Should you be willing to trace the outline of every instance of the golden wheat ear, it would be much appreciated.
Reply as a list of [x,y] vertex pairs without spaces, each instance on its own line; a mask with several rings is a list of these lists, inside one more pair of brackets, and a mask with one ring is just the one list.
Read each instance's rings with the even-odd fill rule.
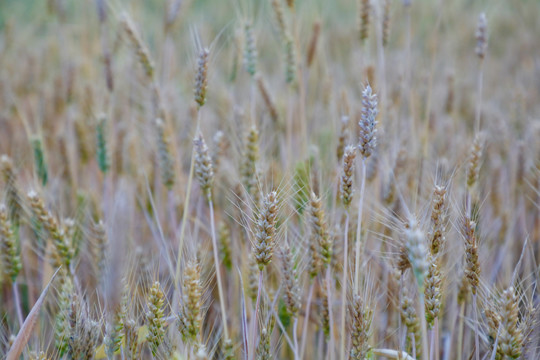
[[478,290],[480,279],[480,272],[479,253],[477,237],[475,232],[476,224],[466,214],[462,220],[462,227],[461,231],[465,241],[465,275],[468,281],[472,294],[475,295]]
[[407,337],[406,348],[407,352],[416,354],[417,358],[421,358],[421,340],[422,336],[420,326],[421,319],[418,317],[413,300],[409,296],[406,286],[402,286],[400,296],[400,313],[401,319],[407,330]]
[[271,262],[275,246],[275,240],[276,224],[278,205],[277,193],[274,191],[270,191],[263,200],[262,206],[257,216],[255,224],[255,239],[253,245],[253,252],[260,271],[261,271]]
[[161,176],[161,180],[164,186],[169,190],[173,187],[175,183],[174,160],[172,153],[172,141],[168,130],[163,120],[159,118],[155,120],[155,126],[157,138],[158,160]]
[[202,297],[203,289],[201,279],[201,269],[199,263],[193,259],[187,263],[184,273],[184,293],[182,302],[180,305],[180,311],[177,317],[177,323],[178,329],[184,340],[193,345],[202,342],[202,326],[203,322]]
[[199,133],[194,140],[195,154],[195,174],[199,182],[199,184],[206,198],[210,201],[212,194],[212,189],[214,178],[214,174],[212,162],[209,152],[208,148],[202,134]]
[[242,181],[247,193],[253,198],[254,203],[258,206],[259,195],[257,177],[257,169],[259,157],[259,133],[256,127],[252,126],[249,130],[246,135],[244,149],[242,156],[240,170],[240,174]]
[[195,101],[201,108],[206,102],[207,98],[208,76],[208,67],[210,52],[208,48],[203,48],[200,52],[197,61],[197,70],[195,80],[194,95]]
[[353,173],[354,175],[356,152],[354,146],[347,146],[344,153],[343,160],[343,164],[341,176],[340,181],[340,189],[339,187],[340,198],[344,207],[348,208],[351,203],[354,194],[353,181]]
[[481,135],[476,135],[470,149],[468,163],[466,178],[466,183],[469,190],[473,188],[477,184],[479,175],[480,165],[483,149],[483,143]]
[[301,305],[301,296],[297,272],[292,252],[290,246],[285,243],[279,248],[278,253],[281,263],[281,272],[284,285],[284,299],[287,313],[293,318],[297,318]]
[[155,357],[158,353],[158,349],[163,342],[165,337],[165,328],[166,322],[164,318],[164,294],[160,284],[157,280],[152,286],[148,295],[147,302],[147,306],[148,310],[145,315],[148,328],[147,340],[150,346],[151,352]]
[[372,90],[368,84],[362,92],[362,103],[361,118],[359,123],[360,131],[359,148],[361,155],[365,158],[371,157],[377,145],[377,138],[376,136],[377,130],[376,126],[377,122],[376,118],[378,114],[378,110],[377,108],[378,104],[377,95]]
[[365,359],[370,350],[369,339],[371,335],[371,328],[373,317],[373,311],[365,302],[360,295],[355,295],[349,309],[350,319],[351,338],[350,359],[361,360]]
[[367,40],[369,33],[370,13],[371,9],[370,0],[359,0],[359,9],[358,13],[359,25],[359,37],[361,42],[363,43]]
[[432,256],[429,256],[428,264],[428,271],[424,281],[425,310],[427,324],[430,329],[434,327],[435,320],[439,317],[441,305],[441,285],[442,281],[438,261],[438,259]]
[[130,45],[134,51],[143,69],[145,74],[149,80],[153,81],[154,77],[154,71],[155,67],[154,62],[151,57],[148,48],[147,48],[128,13],[123,13],[121,16],[120,23],[124,31],[127,36]]

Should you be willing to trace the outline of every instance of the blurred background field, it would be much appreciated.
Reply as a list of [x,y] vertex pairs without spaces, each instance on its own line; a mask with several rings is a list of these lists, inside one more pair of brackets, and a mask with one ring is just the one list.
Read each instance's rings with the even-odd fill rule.
[[[401,351],[417,359],[535,359],[540,357],[539,302],[538,291],[540,244],[540,2],[536,0],[455,1],[347,0],[197,0],[139,1],[0,0],[0,149],[1,160],[0,213],[0,356],[20,345],[24,359],[118,358],[361,359],[396,358]],[[63,265],[39,311],[28,341],[21,344],[21,325],[58,266]],[[353,168],[347,174],[346,145],[354,146]],[[346,204],[347,181],[351,181],[352,205]],[[434,249],[438,231],[442,234],[440,251]],[[373,154],[360,151],[363,144],[373,148]],[[488,24],[479,30],[483,13]]]

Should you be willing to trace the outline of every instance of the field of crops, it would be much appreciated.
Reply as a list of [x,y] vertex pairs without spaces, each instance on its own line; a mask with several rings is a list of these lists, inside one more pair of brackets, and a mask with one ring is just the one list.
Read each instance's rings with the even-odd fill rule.
[[204,0],[144,0],[33,1],[0,0],[0,359],[105,359],[284,359],[305,360],[384,359],[459,360],[540,359],[540,31],[540,3],[536,0]]

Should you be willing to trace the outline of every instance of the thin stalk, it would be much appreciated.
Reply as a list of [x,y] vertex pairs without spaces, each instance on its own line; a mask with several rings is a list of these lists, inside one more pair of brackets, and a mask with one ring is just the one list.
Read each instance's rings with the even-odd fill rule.
[[255,350],[256,330],[258,318],[258,315],[260,303],[261,293],[263,282],[263,272],[261,269],[259,272],[259,277],[257,297],[256,301],[255,312],[253,317],[251,333],[252,338],[250,342],[251,344],[249,351],[250,352],[249,359],[254,359],[255,355]]
[[[379,63],[379,67],[380,71],[379,76],[381,80],[380,83],[380,90],[381,96],[380,107],[383,113],[381,118],[386,118],[384,117],[386,102],[386,74],[385,57],[385,53],[383,43],[383,28],[382,26],[378,28],[381,30],[377,32],[377,51]],[[380,3],[381,7],[379,7],[379,11],[384,7],[382,0]],[[379,12],[379,21],[383,16],[381,12]]]
[[411,85],[411,14],[410,5],[406,7],[406,57],[405,84],[406,102],[405,106],[407,110],[408,123],[409,127],[408,130],[411,137],[414,133],[414,120],[412,114],[412,106],[410,93]]
[[294,35],[294,42],[296,58],[295,61],[297,65],[296,68],[296,73],[298,81],[298,90],[299,112],[298,116],[300,121],[300,132],[303,142],[301,145],[301,154],[303,158],[307,153],[307,129],[305,105],[306,99],[306,79],[303,74],[303,63],[300,59],[301,55],[300,37],[299,35],[300,27],[297,13],[295,8],[292,14],[292,24]]
[[294,319],[293,328],[293,336],[294,350],[294,354],[295,360],[299,360],[298,351],[299,350],[298,346],[298,339],[297,332],[298,322],[298,318],[297,315]]
[[180,266],[181,262],[185,231],[188,219],[189,206],[191,190],[194,170],[195,154],[192,152],[190,169],[187,182],[185,198],[184,202],[182,220],[182,224],[180,229],[179,242],[177,263],[176,266],[175,283],[177,283],[180,278]]
[[[436,62],[436,56],[439,52],[437,50],[437,46],[439,43],[439,32],[442,16],[441,5],[437,8],[439,9],[431,43],[432,50],[431,51],[431,63],[429,75],[427,97],[424,116],[424,129],[422,137],[422,147],[421,160],[419,172],[417,191],[418,192],[420,191],[424,168],[424,162],[428,155],[429,135],[430,118],[432,102],[432,96],[434,92],[432,91]],[[420,196],[417,192],[416,196]]]
[[287,167],[288,169],[293,162],[294,155],[293,148],[293,140],[292,136],[293,132],[294,110],[294,93],[289,85],[287,92],[288,92],[288,105],[286,129],[287,155],[288,154],[287,158],[290,162]]
[[424,360],[428,360],[429,353],[427,327],[425,315],[425,305],[424,292],[420,290],[420,317],[422,336],[422,359]]
[[[180,232],[178,251],[178,257],[176,267],[175,284],[179,284],[180,272],[180,267],[182,255],[184,240],[185,230],[187,223],[189,208],[190,197],[191,193],[194,170],[195,157],[195,153],[192,151],[191,161],[187,184],[183,210],[182,221]],[[196,128],[198,132],[201,115],[201,110],[199,107],[197,114],[197,121]]]
[[171,234],[176,238],[176,230],[177,232],[176,223],[176,213],[174,205],[174,192],[172,189],[167,191],[167,204],[169,216]]
[[366,158],[362,156],[361,167],[361,183],[359,199],[358,208],[357,230],[356,235],[355,263],[354,284],[354,292],[357,293],[359,288],[360,258],[361,260],[361,248],[363,248],[361,245],[361,227],[363,207],[364,194],[365,190],[366,170]]
[[436,318],[435,317],[433,326],[430,332],[430,360],[434,360],[438,359],[439,355],[438,346],[438,318]]
[[334,358],[334,324],[332,307],[331,284],[331,267],[332,266],[328,265],[326,271],[326,284],[327,288],[328,306],[330,333],[330,341],[328,346],[328,350],[331,360],[335,359]]
[[434,332],[435,334],[435,329],[429,329],[428,332],[430,340],[430,347],[429,360],[434,360],[434,353],[435,349],[434,344],[435,337]]
[[500,324],[497,331],[497,335],[493,346],[492,356],[491,354],[490,360],[495,360],[497,352],[498,341],[500,332]]
[[[405,329],[402,325],[402,321],[401,316],[398,316],[398,333],[399,337],[398,339],[399,343],[398,344],[398,348],[400,351],[405,348],[405,346],[407,335],[407,331],[405,326]],[[403,285],[403,276],[400,276],[399,281],[399,299],[401,302],[401,297]]]
[[480,360],[479,343],[479,328],[478,324],[477,305],[477,294],[473,294],[473,313],[475,325],[475,358],[476,360]]
[[20,304],[20,298],[18,289],[18,285],[16,281],[13,281],[12,284],[13,293],[14,297],[15,305],[17,316],[19,322],[20,328],[22,328],[24,321],[22,313],[21,305]]
[[327,347],[327,353],[325,354],[323,349],[324,343],[324,332],[320,330],[318,331],[317,346],[317,354],[319,354],[320,355],[316,358],[320,360],[322,359],[326,359],[326,356],[328,356],[328,351],[329,349]]
[[449,360],[449,358],[451,354],[451,344],[452,336],[447,336],[443,337],[443,355],[442,359],[445,360]]
[[307,301],[304,321],[303,323],[302,338],[301,342],[300,359],[303,359],[307,337],[307,331],[309,320],[310,311],[311,303],[313,295],[314,287],[314,282],[312,281],[309,288]]
[[457,355],[456,359],[458,360],[462,360],[463,346],[463,337],[464,323],[464,319],[465,303],[460,304],[459,316],[458,329],[457,350]]
[[[302,140],[301,150],[302,157],[305,157],[307,154],[308,143],[308,139],[306,119],[306,104],[306,98],[305,83],[302,66],[298,60],[298,70],[297,72],[299,80],[299,108],[299,114],[301,129]],[[298,57],[300,53],[298,49],[296,53]],[[299,48],[298,44],[295,45]],[[298,35],[297,38],[298,41]]]
[[[281,330],[282,332],[282,334],[290,348],[294,351],[295,345],[293,341],[294,340],[291,340],[287,333],[287,331],[281,321],[278,314],[277,314],[276,310],[272,308],[272,311],[277,324]],[[297,355],[295,353],[295,360]]]
[[340,359],[343,360],[345,359],[345,342],[346,338],[345,334],[346,306],[347,285],[348,263],[348,237],[349,217],[349,213],[347,209],[346,214],[344,234],[344,251],[343,267],[342,286],[341,313],[340,336]]
[[439,358],[439,329],[438,318],[437,316],[434,320],[431,348],[434,349],[434,355],[433,360],[438,360]]
[[475,133],[478,133],[480,129],[481,115],[482,107],[482,103],[483,81],[483,74],[484,62],[482,59],[480,62],[477,81],[477,103],[475,115]]
[[229,336],[227,323],[226,310],[223,288],[223,285],[221,277],[221,273],[216,235],[215,226],[214,208],[213,203],[211,196],[209,196],[209,205],[211,229],[212,242],[213,248],[216,277],[218,287],[218,291],[220,299],[220,303],[222,315],[223,326],[225,339],[228,340]]

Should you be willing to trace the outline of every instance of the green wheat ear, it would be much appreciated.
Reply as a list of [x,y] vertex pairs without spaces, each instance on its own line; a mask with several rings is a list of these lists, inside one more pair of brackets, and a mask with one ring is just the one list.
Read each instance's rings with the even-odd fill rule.
[[[0,204],[0,268],[3,272],[6,278],[8,278],[14,283],[21,269],[21,260],[17,246],[15,234],[13,230],[12,225],[8,217],[8,209],[4,204]],[[2,278],[2,274],[0,274],[0,279]]]
[[102,172],[105,173],[109,170],[110,166],[109,154],[108,153],[106,135],[106,119],[105,115],[100,115],[97,122],[96,129],[97,150],[96,154],[99,167]]
[[47,183],[48,179],[48,172],[41,139],[35,136],[31,141],[32,149],[33,147],[34,161],[35,167],[37,175],[41,182],[44,187]]

